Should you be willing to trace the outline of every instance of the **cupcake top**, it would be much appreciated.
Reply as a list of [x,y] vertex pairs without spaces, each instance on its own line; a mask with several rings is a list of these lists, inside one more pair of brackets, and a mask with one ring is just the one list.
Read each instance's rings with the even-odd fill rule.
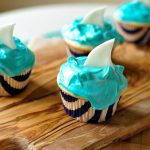
[[123,42],[124,40],[122,36],[118,34],[116,30],[113,27],[111,22],[103,19],[104,10],[106,9],[102,8],[99,8],[101,9],[97,9],[89,13],[89,14],[82,18],[77,19],[70,24],[63,27],[62,32],[63,37],[66,39],[72,40],[78,42],[83,45],[88,45],[93,47],[97,46],[102,43],[110,39],[115,38],[116,38],[116,41]]
[[35,60],[35,57],[33,53],[17,38],[12,36],[13,35],[13,31],[14,25],[8,25],[0,27],[0,72],[11,77],[13,77],[21,74],[22,72],[32,68],[34,64]]
[[100,109],[98,110],[104,109],[108,107],[119,99],[121,93],[127,86],[127,81],[123,74],[124,67],[122,66],[117,65],[113,65],[111,61],[108,56],[111,56],[111,51],[104,48],[112,48],[110,44],[115,41],[110,41],[106,42],[93,50],[92,51],[89,55],[88,57],[80,57],[76,58],[72,57],[69,57],[66,63],[65,63],[61,66],[57,81],[59,86],[65,90],[71,93],[72,93],[73,96],[87,99],[95,109]]
[[134,0],[127,2],[122,5],[116,10],[115,14],[115,18],[121,21],[123,21],[127,23],[133,23],[145,25],[146,23],[146,25],[150,25],[150,1],[148,0]]

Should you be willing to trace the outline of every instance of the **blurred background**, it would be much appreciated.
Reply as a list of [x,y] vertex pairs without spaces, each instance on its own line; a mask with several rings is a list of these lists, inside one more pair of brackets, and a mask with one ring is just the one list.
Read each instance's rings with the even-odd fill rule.
[[[80,17],[84,15],[88,12],[95,8],[100,7],[104,5],[107,6],[107,10],[105,13],[105,17],[106,17],[112,20],[113,18],[112,16],[113,12],[117,6],[123,2],[128,1],[126,0],[0,0],[0,24],[14,23],[16,24],[14,32],[14,36],[15,35],[19,37],[24,41],[29,41],[37,37],[42,37],[46,35],[46,37],[51,38],[54,32],[54,35],[58,33],[59,34],[61,29],[64,25],[69,23],[76,18]],[[21,9],[24,8],[26,9]]]
[[95,3],[93,2],[98,3],[104,3],[117,4],[121,3],[125,1],[128,1],[126,0],[0,0],[0,12],[12,10],[20,8],[29,7],[43,5],[52,4],[56,4],[71,3]]

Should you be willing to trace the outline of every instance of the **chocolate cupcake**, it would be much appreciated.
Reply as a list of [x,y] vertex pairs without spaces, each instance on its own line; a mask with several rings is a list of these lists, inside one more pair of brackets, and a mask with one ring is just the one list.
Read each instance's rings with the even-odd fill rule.
[[70,24],[64,26],[62,30],[62,34],[65,42],[67,46],[67,50],[68,56],[72,56],[76,57],[83,56],[87,56],[91,51],[93,49],[100,44],[101,44],[104,42],[113,38],[116,38],[116,43],[119,43],[124,41],[123,37],[117,33],[117,32],[110,21],[106,19],[104,19],[104,16],[105,8],[99,8],[92,11],[85,16],[77,19]]
[[0,84],[1,82],[0,91],[0,96],[12,96],[21,92],[25,89],[29,81],[29,77],[31,73],[31,71],[34,65],[35,59],[34,54],[20,41],[17,37],[13,37],[13,33],[14,25],[6,25],[0,27]]
[[122,4],[115,12],[114,16],[117,26],[117,31],[124,37],[127,42],[132,43],[139,45],[145,45],[150,44],[150,1],[148,0],[133,0]]
[[64,108],[67,114],[72,117],[82,122],[96,123],[101,122],[107,120],[113,116],[116,110],[117,105],[121,95],[127,86],[127,81],[123,74],[124,67],[119,65],[114,65],[111,60],[111,51],[115,40],[111,40],[104,43],[92,50],[88,57],[85,56],[76,58],[74,57],[69,57],[66,63],[61,66],[60,71],[58,75],[57,82],[60,89],[60,92]]

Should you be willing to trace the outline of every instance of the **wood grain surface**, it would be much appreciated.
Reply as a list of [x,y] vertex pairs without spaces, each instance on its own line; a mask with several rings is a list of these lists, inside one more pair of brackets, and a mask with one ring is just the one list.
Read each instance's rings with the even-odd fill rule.
[[116,145],[116,143],[111,145],[111,146],[106,147],[108,148],[102,149],[105,150],[128,150],[126,149],[133,150],[150,150],[150,146],[139,144],[129,143],[123,142],[118,143]]
[[146,130],[137,135],[134,136],[122,142],[122,141],[111,144],[105,148],[101,149],[104,150],[150,150],[150,129],[148,130]]
[[116,48],[113,53],[113,61],[119,64],[123,64],[127,67],[125,73],[129,82],[129,87],[122,97],[118,107],[116,115],[109,121],[98,125],[81,123],[73,119],[65,114],[58,91],[59,91],[56,82],[56,78],[60,65],[66,60],[65,45],[61,39],[55,39],[51,40],[45,39],[36,39],[30,43],[30,47],[35,51],[36,57],[36,65],[32,72],[30,84],[24,92],[14,97],[0,97],[0,148],[3,147],[3,150],[12,150],[12,147],[25,150],[31,149],[44,150],[54,149],[55,150],[82,150],[80,149],[89,150],[100,149],[111,143],[124,139],[140,132],[150,127],[150,71],[148,66],[150,63],[150,47],[142,48],[137,47],[128,44],[124,44]]

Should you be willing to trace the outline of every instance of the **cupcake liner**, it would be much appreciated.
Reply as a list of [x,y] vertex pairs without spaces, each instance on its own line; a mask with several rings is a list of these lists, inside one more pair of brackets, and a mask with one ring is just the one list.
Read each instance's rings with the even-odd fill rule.
[[0,96],[12,96],[17,94],[23,91],[26,87],[29,81],[29,77],[31,73],[31,70],[26,70],[28,71],[25,71],[19,75],[14,77],[10,77],[6,75],[2,74],[0,74],[0,84],[1,82],[0,91]]
[[88,56],[89,52],[79,52],[75,50],[71,49],[69,46],[65,49],[67,49],[67,54],[68,56],[79,57],[84,56]]
[[150,40],[150,27],[145,26],[141,27],[135,25],[125,24],[127,23],[118,22],[116,27],[118,32],[124,37],[127,42],[132,43],[139,45],[145,45],[149,44]]
[[90,103],[90,102],[85,99],[78,98],[74,97],[71,95],[67,93],[62,90],[60,90],[60,92],[64,108],[64,109],[68,115],[82,122],[93,123],[97,123],[108,120],[109,119],[113,116],[116,110],[117,105],[119,100],[115,103],[111,105],[107,108],[103,110],[97,110],[92,107]]

